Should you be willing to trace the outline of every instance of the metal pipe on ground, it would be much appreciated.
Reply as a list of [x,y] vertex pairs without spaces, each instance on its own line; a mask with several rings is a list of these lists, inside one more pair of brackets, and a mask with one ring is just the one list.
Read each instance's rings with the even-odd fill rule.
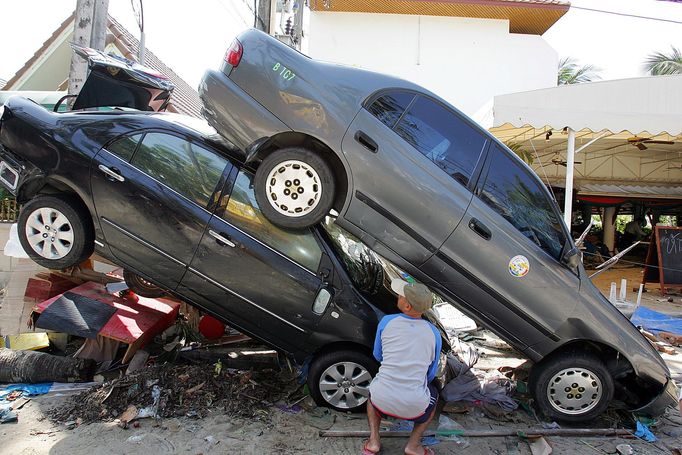
[[[601,428],[603,429],[527,429],[523,430],[509,429],[481,430],[463,430],[454,432],[448,431],[445,433],[465,437],[496,437],[517,436],[521,437],[552,436],[578,437],[583,436],[608,436],[633,437],[632,431],[624,429]],[[355,431],[333,430],[322,430],[318,433],[320,437],[369,437],[370,432],[366,430]],[[380,437],[387,437],[391,438],[408,437],[412,434],[408,431],[380,431]],[[423,436],[438,436],[440,432],[427,430]]]

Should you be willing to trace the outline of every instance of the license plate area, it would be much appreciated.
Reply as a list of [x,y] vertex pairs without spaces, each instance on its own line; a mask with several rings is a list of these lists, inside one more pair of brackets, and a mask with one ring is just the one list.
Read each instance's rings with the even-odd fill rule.
[[13,168],[4,161],[0,161],[0,181],[11,190],[15,190],[18,182],[19,177],[19,173]]

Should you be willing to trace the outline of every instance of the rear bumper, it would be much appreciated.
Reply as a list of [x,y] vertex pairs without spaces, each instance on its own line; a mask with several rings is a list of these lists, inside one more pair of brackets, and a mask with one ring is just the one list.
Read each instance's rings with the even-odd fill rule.
[[672,379],[668,379],[665,387],[661,394],[649,403],[646,405],[632,411],[653,417],[659,416],[664,413],[669,406],[675,406],[678,402],[678,390],[676,384]]
[[260,104],[221,71],[209,70],[204,75],[199,85],[198,92],[203,105],[203,114],[210,124],[222,136],[236,146],[246,155],[250,153],[252,148],[262,143],[262,141],[280,132],[290,131],[290,129],[274,115]]

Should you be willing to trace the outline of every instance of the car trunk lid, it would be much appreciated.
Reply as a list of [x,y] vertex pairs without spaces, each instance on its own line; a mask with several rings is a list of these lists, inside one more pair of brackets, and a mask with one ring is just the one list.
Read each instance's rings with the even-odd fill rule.
[[74,52],[88,61],[89,72],[87,78],[73,104],[73,110],[103,107],[124,107],[147,111],[163,111],[167,108],[174,85],[166,76],[154,70],[127,59],[93,49],[71,44]]

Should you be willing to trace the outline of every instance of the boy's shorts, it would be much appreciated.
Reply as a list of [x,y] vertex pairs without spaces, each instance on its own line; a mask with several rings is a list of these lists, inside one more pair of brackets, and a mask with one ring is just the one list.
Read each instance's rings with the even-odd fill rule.
[[[431,415],[438,401],[439,394],[437,389],[434,384],[429,384],[428,387],[430,394],[430,398],[429,403],[424,413],[419,416],[409,419],[402,419],[404,420],[408,420],[413,422],[418,425],[427,421]],[[379,415],[383,418],[387,417],[388,415],[383,412],[374,405],[371,401],[371,396],[370,398],[370,403]],[[389,416],[394,417],[401,418],[396,416]]]

